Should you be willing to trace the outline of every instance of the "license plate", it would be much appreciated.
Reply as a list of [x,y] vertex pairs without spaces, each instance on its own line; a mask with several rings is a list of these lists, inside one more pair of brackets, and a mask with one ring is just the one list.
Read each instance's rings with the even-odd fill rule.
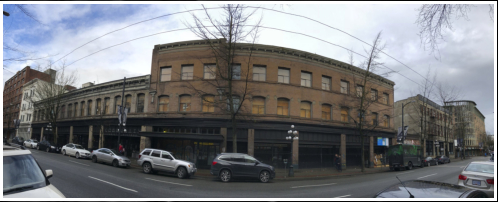
[[472,180],[472,185],[482,186],[481,185],[481,181],[477,180]]

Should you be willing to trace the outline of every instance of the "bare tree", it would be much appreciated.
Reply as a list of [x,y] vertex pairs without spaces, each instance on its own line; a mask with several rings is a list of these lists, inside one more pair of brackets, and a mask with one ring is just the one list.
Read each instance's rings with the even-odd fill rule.
[[[356,133],[360,136],[361,146],[361,171],[364,172],[365,164],[364,166],[365,159],[364,142],[369,133],[374,132],[379,125],[379,119],[383,122],[389,120],[383,117],[385,116],[379,117],[378,115],[387,113],[392,114],[389,107],[378,104],[378,92],[375,90],[380,86],[376,80],[381,77],[387,77],[391,72],[387,72],[380,75],[374,73],[382,68],[383,63],[379,62],[381,51],[385,48],[385,44],[381,44],[381,32],[379,32],[373,41],[373,45],[370,50],[364,50],[369,55],[364,62],[358,67],[362,70],[358,71],[358,68],[354,67],[352,54],[350,52],[350,66],[353,87],[355,88],[355,93],[352,94],[348,92],[344,98],[341,106],[347,106],[352,113],[348,113],[348,120],[341,120],[344,121],[349,122],[349,120],[353,120]],[[366,114],[371,115],[371,122],[367,122]],[[343,89],[347,91],[349,89]]]
[[[47,121],[51,124],[54,129],[54,133],[53,140],[55,144],[57,144],[58,136],[58,131],[56,130],[61,108],[64,102],[66,92],[74,85],[77,79],[76,72],[71,73],[67,72],[65,61],[62,61],[57,69],[57,74],[55,75],[50,73],[46,76],[50,77],[50,82],[41,82],[35,91],[33,97],[38,100],[31,100],[34,104],[35,110],[40,110],[42,119]],[[49,64],[50,70],[55,64]]]
[[[444,134],[443,132],[444,138],[446,143],[449,143],[450,139],[450,135],[452,135],[453,134],[449,128],[450,128],[452,121],[451,111],[448,108],[448,102],[456,101],[456,100],[460,99],[461,95],[461,91],[453,86],[450,86],[448,83],[438,82],[436,88],[436,98],[441,104],[442,102],[443,107],[449,114],[445,116],[443,120],[444,128]],[[449,157],[449,151],[447,146],[445,146],[445,155]]]
[[213,14],[209,13],[207,8],[203,6],[205,16],[199,16],[192,13],[194,24],[185,23],[190,29],[195,34],[207,43],[209,47],[209,55],[204,59],[216,62],[211,66],[207,67],[207,71],[208,77],[213,80],[206,80],[200,84],[195,82],[203,78],[194,78],[192,82],[188,82],[188,87],[198,95],[213,94],[218,94],[219,99],[207,99],[203,97],[203,101],[216,108],[220,109],[219,112],[228,115],[231,123],[233,142],[233,152],[237,152],[237,123],[242,117],[244,102],[249,99],[252,91],[248,85],[253,46],[258,36],[258,27],[261,22],[261,18],[251,25],[249,24],[256,11],[247,12],[248,8],[243,5],[224,5],[222,19],[218,20]]
[[[427,49],[432,53],[437,52],[439,53],[438,47],[439,41],[444,40],[443,34],[445,28],[452,30],[452,17],[456,17],[457,19],[461,17],[467,18],[472,5],[460,4],[423,4],[418,10],[418,18],[416,22],[420,28],[419,34],[421,41],[421,43],[426,51]],[[492,4],[490,4],[489,7],[490,8],[489,13],[492,21],[494,21],[493,17],[494,9]]]

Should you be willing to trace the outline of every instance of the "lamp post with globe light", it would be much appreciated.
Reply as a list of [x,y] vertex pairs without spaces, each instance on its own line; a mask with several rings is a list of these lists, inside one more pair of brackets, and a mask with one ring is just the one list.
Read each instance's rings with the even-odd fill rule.
[[299,132],[296,130],[294,130],[294,125],[291,125],[291,130],[288,131],[289,136],[286,136],[286,140],[290,140],[291,142],[291,150],[290,167],[288,176],[291,177],[295,176],[294,175],[293,168],[293,146],[294,140],[298,140],[299,138],[298,139]]

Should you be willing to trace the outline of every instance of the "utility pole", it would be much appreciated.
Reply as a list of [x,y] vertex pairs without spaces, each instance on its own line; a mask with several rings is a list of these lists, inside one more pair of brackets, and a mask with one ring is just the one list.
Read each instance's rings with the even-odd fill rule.
[[120,143],[121,129],[121,125],[123,125],[125,121],[124,120],[124,115],[126,108],[122,105],[124,105],[124,97],[125,87],[126,77],[124,77],[123,84],[122,98],[121,107],[120,105],[119,110],[120,114],[118,115],[120,120],[118,134],[118,148]]

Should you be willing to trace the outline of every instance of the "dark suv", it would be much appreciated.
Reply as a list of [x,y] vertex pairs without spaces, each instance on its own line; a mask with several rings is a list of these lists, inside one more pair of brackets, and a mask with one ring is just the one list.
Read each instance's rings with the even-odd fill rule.
[[14,143],[18,145],[22,145],[20,146],[24,145],[24,141],[25,141],[23,137],[15,136],[17,137],[15,137],[12,139],[12,143]]
[[211,167],[211,175],[219,176],[222,182],[228,182],[234,177],[247,177],[258,178],[261,182],[265,183],[274,178],[275,176],[275,167],[262,163],[253,157],[246,154],[236,153],[223,153],[217,155],[213,161]]

